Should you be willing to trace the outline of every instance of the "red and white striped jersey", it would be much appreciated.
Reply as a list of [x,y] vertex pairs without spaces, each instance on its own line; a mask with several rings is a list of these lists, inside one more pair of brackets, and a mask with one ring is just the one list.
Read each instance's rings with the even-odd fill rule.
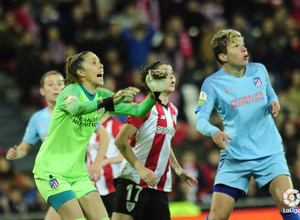
[[[101,196],[107,195],[115,191],[113,183],[113,179],[117,177],[120,166],[120,163],[112,163],[114,164],[109,164],[102,168],[101,174],[101,178],[96,182],[94,180],[94,184],[98,191]],[[110,117],[106,122],[102,124],[106,129],[110,137],[109,145],[106,153],[105,158],[111,158],[120,155],[118,148],[114,145],[115,139],[121,128],[123,124],[120,121],[113,117]],[[87,161],[89,165],[94,162],[96,158],[98,152],[100,137],[94,132],[88,144],[87,151]]]
[[154,187],[147,185],[139,176],[136,170],[131,166],[127,160],[123,160],[119,173],[119,177],[130,179],[144,188],[153,188],[162,191],[169,192],[172,190],[171,185],[172,182],[171,177],[170,161],[171,143],[176,131],[176,127],[178,110],[171,102],[168,102],[167,108],[158,103],[154,106],[146,118],[128,117],[125,123],[130,123],[140,130],[131,138],[130,142],[134,153],[144,166],[156,173],[158,180],[158,184]]

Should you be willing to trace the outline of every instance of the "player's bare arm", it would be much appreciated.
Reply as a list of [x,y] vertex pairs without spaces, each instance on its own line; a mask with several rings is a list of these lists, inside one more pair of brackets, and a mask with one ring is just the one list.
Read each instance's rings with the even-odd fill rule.
[[124,157],[137,171],[140,177],[149,185],[153,187],[157,184],[157,178],[155,173],[151,170],[145,167],[144,166],[138,159],[133,152],[130,145],[128,141],[137,131],[138,129],[134,126],[130,124],[124,124],[121,129],[116,139],[115,144],[117,146],[121,153]]
[[122,162],[124,158],[122,154],[118,154],[120,155],[113,157],[104,159],[101,164],[102,167],[104,167],[109,164],[120,163]]
[[19,145],[19,146],[16,145],[8,150],[6,155],[6,159],[11,160],[21,159],[22,158],[26,156],[30,150],[32,146],[28,143],[24,141],[22,141]]

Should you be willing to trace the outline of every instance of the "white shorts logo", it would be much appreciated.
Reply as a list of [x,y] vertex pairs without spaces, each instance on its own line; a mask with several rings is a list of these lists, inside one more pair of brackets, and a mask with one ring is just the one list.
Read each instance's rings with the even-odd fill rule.
[[300,194],[298,190],[294,189],[289,189],[283,194],[284,202],[284,203],[291,207],[294,207],[299,204],[300,200]]

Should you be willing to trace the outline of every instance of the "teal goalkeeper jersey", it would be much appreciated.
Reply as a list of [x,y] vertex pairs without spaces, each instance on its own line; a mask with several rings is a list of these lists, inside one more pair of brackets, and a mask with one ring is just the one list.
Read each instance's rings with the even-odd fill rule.
[[[57,99],[55,108],[52,117],[47,135],[37,155],[33,172],[36,178],[48,179],[50,175],[54,177],[57,175],[71,179],[75,179],[84,175],[88,175],[85,168],[85,158],[87,145],[96,127],[99,120],[105,111],[105,108],[98,110],[97,103],[99,99],[104,98],[111,97],[113,93],[99,89],[97,91],[94,95],[89,94],[83,86],[76,84],[73,84],[66,86]],[[109,113],[134,116],[139,117],[145,117],[156,103],[149,96],[142,102],[135,106],[124,103],[115,105],[115,111]]]

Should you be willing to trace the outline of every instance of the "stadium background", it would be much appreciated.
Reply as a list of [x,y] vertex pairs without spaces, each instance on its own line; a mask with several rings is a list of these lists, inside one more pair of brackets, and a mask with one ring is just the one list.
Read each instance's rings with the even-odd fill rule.
[[[210,138],[204,137],[195,130],[195,109],[200,88],[204,79],[220,67],[217,63],[210,48],[211,37],[219,29],[232,28],[242,32],[251,61],[264,63],[269,71],[272,84],[280,99],[281,111],[275,121],[283,138],[288,162],[291,172],[295,189],[300,189],[300,37],[300,0],[249,0],[245,1],[233,0],[108,0],[19,0],[1,0],[0,11],[0,219],[42,219],[47,207],[36,191],[31,172],[39,146],[34,147],[26,158],[16,161],[5,161],[6,150],[21,141],[29,118],[33,113],[44,106],[45,102],[39,93],[39,79],[44,72],[53,69],[63,72],[64,58],[84,50],[90,50],[96,53],[104,64],[105,74],[105,84],[115,91],[130,85],[139,86],[139,66],[159,59],[171,63],[177,78],[177,88],[170,99],[179,109],[178,128],[173,144],[173,148],[181,164],[198,179],[199,184],[190,189],[174,177],[174,190],[169,196],[171,201],[184,201],[193,203],[205,213],[209,208],[214,177],[218,159],[218,149]],[[271,198],[257,190],[257,184],[252,180],[248,195],[240,199],[236,205],[237,208],[230,219],[247,219],[239,216],[244,214],[252,219],[281,219]],[[222,128],[220,118],[213,112],[211,119],[212,123]],[[206,219],[203,215],[194,219]],[[142,94],[136,100],[142,99]],[[261,215],[254,217],[257,212]],[[266,213],[267,218],[261,216]]]

